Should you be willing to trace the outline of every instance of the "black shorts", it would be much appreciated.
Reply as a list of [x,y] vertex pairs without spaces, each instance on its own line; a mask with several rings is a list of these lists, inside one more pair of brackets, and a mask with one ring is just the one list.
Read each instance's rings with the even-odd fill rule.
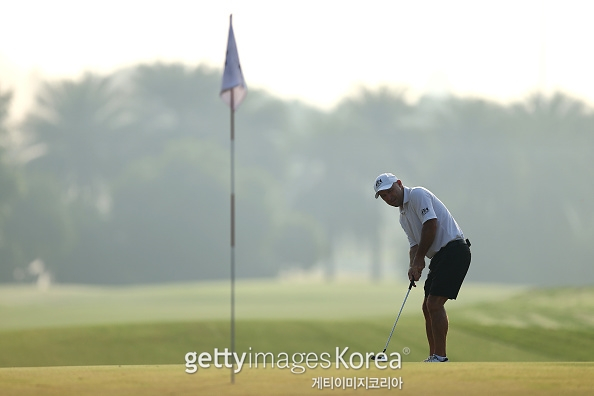
[[440,249],[430,261],[429,270],[430,270],[424,285],[425,297],[430,295],[446,297],[449,299],[456,299],[457,296],[470,265],[471,259],[470,244],[468,240],[455,240]]

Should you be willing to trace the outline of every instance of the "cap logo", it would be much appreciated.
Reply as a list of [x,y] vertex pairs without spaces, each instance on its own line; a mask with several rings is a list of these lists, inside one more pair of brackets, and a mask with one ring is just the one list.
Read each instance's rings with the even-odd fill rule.
[[380,186],[383,182],[381,178],[377,180],[376,183],[376,188]]

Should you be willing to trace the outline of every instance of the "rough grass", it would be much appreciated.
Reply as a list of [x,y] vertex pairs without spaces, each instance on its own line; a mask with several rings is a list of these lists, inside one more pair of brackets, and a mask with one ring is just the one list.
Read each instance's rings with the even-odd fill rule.
[[[221,283],[193,284],[112,288],[60,287],[43,292],[27,287],[0,287],[0,367],[36,366],[180,364],[186,352],[229,348],[228,285]],[[338,283],[334,284],[290,284],[263,282],[243,282],[238,284],[236,351],[281,352],[332,352],[337,346],[359,352],[376,352],[382,350],[406,290],[405,286],[397,284]],[[450,330],[448,337],[448,355],[454,362],[489,361],[592,361],[593,337],[594,288],[528,290],[519,288],[474,286],[466,285],[458,301],[447,302]],[[388,349],[402,353],[405,362],[416,362],[425,358],[428,353],[420,307],[423,292],[413,288]]]
[[[35,366],[172,364],[183,363],[186,352],[213,352],[215,347],[221,350],[229,347],[229,323],[225,321],[204,321],[200,322],[156,323],[39,329],[2,332],[0,339],[0,367]],[[236,350],[240,352],[264,352],[281,353],[314,352],[319,354],[349,347],[349,352],[377,352],[382,350],[392,325],[391,317],[374,320],[291,320],[286,321],[264,320],[238,321],[236,325]],[[462,323],[452,326],[449,336],[449,358],[455,361],[591,361],[590,351],[594,350],[594,339],[587,334],[568,330],[559,330],[493,327]],[[409,316],[401,319],[390,343],[389,351],[402,353],[404,362],[422,361],[428,354],[421,317]]]
[[515,349],[538,354],[550,361],[594,361],[594,338],[591,330],[551,329],[535,327],[521,327],[491,326],[463,323],[457,327],[463,331],[491,342],[499,342]]
[[458,318],[473,323],[489,326],[501,326],[519,328],[525,328],[532,327],[555,330],[560,329],[589,330],[594,329],[594,287],[576,287],[570,288],[535,289],[511,295],[497,302],[489,301],[476,301],[472,304],[466,306],[457,313]]

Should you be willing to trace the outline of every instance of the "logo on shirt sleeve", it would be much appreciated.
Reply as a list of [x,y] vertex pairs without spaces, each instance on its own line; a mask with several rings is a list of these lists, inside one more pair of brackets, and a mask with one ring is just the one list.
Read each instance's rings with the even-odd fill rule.
[[422,216],[426,215],[429,211],[429,209],[427,208],[423,208],[421,211]]

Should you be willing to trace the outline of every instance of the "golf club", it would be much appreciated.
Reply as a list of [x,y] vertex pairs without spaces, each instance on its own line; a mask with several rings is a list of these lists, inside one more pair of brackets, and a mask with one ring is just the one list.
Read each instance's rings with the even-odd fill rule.
[[380,353],[379,353],[374,356],[372,354],[371,359],[374,360],[383,361],[387,361],[387,358],[386,351],[398,321],[407,299],[410,292],[413,286],[415,286],[416,288],[415,281],[411,280],[405,297],[399,312],[397,316],[389,336],[386,343],[384,350]]

